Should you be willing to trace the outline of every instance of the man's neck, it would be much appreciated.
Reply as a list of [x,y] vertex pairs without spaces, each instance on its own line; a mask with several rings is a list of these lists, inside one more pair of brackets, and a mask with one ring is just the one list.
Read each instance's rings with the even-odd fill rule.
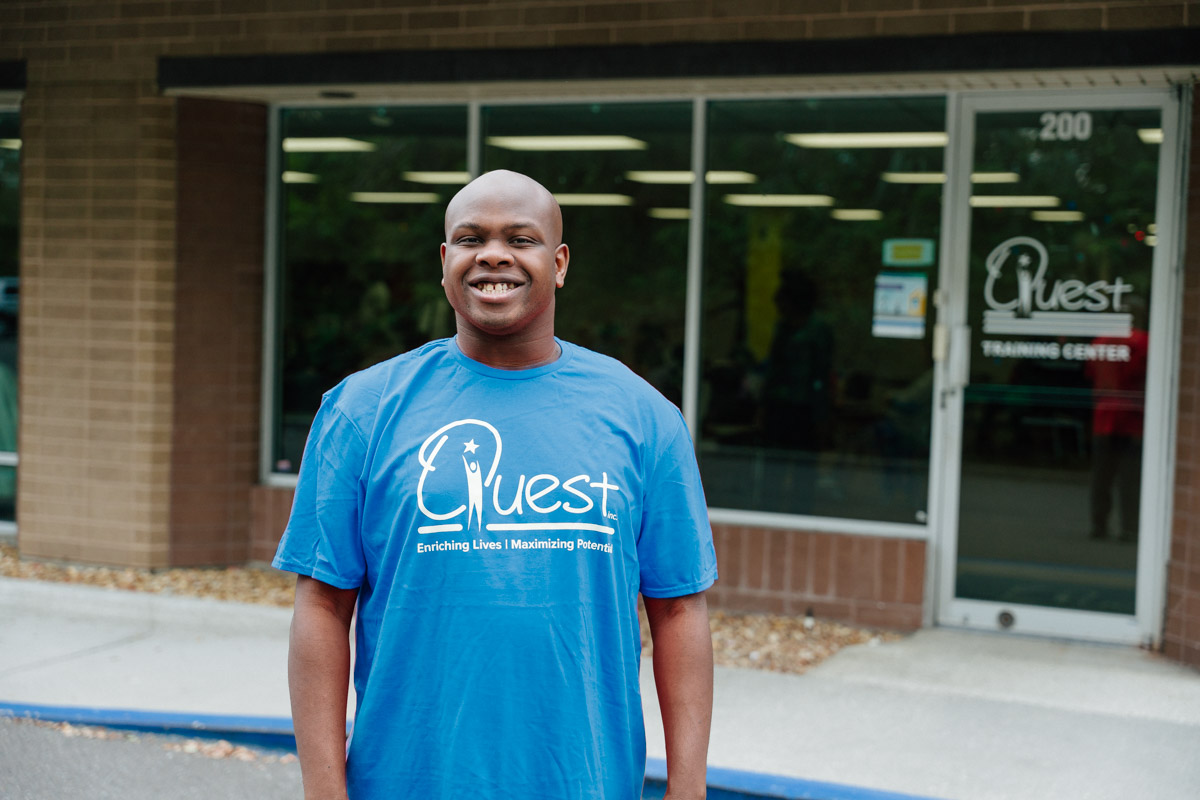
[[497,369],[512,370],[530,369],[551,363],[559,357],[561,349],[554,337],[553,330],[530,337],[518,334],[511,336],[490,336],[468,326],[458,325],[457,343],[463,354],[475,361]]

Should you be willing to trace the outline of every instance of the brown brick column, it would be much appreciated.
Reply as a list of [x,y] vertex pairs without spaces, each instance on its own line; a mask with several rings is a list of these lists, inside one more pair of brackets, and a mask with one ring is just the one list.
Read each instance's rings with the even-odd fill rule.
[[174,103],[156,93],[153,59],[116,61],[113,44],[45,50],[28,58],[29,87],[22,108],[23,149],[21,245],[22,317],[20,348],[21,456],[18,503],[20,547],[24,555],[142,566],[164,566],[168,560],[169,475],[171,440],[175,248]]
[[174,396],[175,421],[172,439],[170,495],[170,562],[174,565],[243,563],[249,557],[251,487],[257,483],[258,471],[267,108],[259,104],[179,99],[177,115],[178,185]]
[[1193,105],[1190,163],[1187,194],[1188,213],[1186,228],[1192,235],[1185,254],[1183,327],[1181,340],[1174,511],[1168,573],[1168,582],[1164,650],[1171,657],[1200,668],[1200,243],[1195,240],[1200,228],[1200,106]]

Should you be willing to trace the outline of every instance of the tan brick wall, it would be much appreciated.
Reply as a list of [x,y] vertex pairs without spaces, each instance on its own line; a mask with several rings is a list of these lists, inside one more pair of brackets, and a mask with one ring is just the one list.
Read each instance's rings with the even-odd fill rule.
[[[1168,569],[1168,585],[1164,650],[1169,656],[1200,668],[1200,246],[1193,237],[1185,256],[1185,278],[1183,328],[1181,341],[1174,514]],[[1200,104],[1193,107],[1190,165],[1188,176],[1188,231],[1194,233],[1200,230]]]
[[818,617],[858,624],[904,630],[921,627],[925,568],[925,541],[724,525],[714,525],[714,537],[720,578],[708,595],[714,608],[796,615],[811,608]]
[[171,442],[175,183],[173,102],[157,96],[152,65],[95,60],[96,53],[66,47],[55,60],[29,57],[30,84],[22,108],[22,324],[20,348],[21,458],[18,509],[22,551],[37,556],[145,566],[161,566],[167,561],[168,476]]

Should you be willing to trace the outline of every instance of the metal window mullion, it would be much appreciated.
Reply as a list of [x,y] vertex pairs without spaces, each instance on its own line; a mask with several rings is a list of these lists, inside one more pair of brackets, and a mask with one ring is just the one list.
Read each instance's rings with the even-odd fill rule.
[[693,101],[692,157],[691,162],[693,177],[690,193],[690,207],[685,304],[683,411],[691,436],[696,439],[698,427],[698,404],[701,334],[700,325],[702,310],[701,286],[702,276],[706,149],[706,98],[697,96]]
[[279,358],[277,322],[278,303],[276,295],[280,286],[278,261],[280,228],[278,224],[280,182],[280,107],[271,104],[268,108],[268,120],[266,166],[266,210],[264,226],[264,256],[262,369],[260,379],[260,458],[259,469],[260,483],[268,484],[273,473],[276,422],[280,413],[278,392],[275,377]]
[[481,104],[477,101],[471,101],[467,108],[467,169],[472,179],[480,175],[482,167],[482,146],[481,135],[482,131],[481,112]]

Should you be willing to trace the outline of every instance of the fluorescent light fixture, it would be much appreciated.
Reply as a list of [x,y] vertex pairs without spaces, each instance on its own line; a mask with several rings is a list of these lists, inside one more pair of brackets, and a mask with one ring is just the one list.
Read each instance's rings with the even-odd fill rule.
[[284,152],[294,153],[303,152],[369,152],[378,149],[374,143],[345,137],[320,137],[304,138],[290,137],[283,140],[282,145]]
[[587,193],[554,194],[560,206],[622,207],[632,205],[635,200],[632,196],[620,194]]
[[1085,217],[1083,212],[1075,210],[1041,210],[1031,212],[1032,219],[1036,221],[1049,222],[1073,222],[1082,221]]
[[1161,144],[1163,141],[1163,132],[1161,128],[1145,128],[1137,130],[1138,138],[1144,143],[1149,144]]
[[[634,170],[625,173],[626,179],[635,182],[649,184],[690,185],[694,180],[694,172],[684,170],[674,171],[658,170]],[[744,184],[755,183],[758,179],[756,175],[742,171],[731,171],[711,170],[706,173],[706,182],[710,184]]]
[[831,214],[832,218],[845,221],[874,221],[882,219],[883,215],[882,210],[865,208],[859,209],[840,208],[842,209],[832,209]]
[[0,139],[0,148],[4,149],[19,150],[21,149],[22,141],[21,139],[7,139]]
[[970,207],[996,208],[1001,207],[1024,208],[1039,208],[1056,207],[1062,204],[1060,198],[1053,196],[1035,196],[1001,195],[997,196],[975,195],[969,198]]
[[1016,183],[1020,181],[1020,175],[1015,172],[973,172],[971,176],[971,182],[979,184],[1003,184]]
[[1157,236],[1152,234],[1146,236],[1144,240],[1145,244],[1152,247],[1156,246],[1157,242]]
[[886,182],[896,184],[943,184],[946,180],[946,174],[941,172],[883,172],[880,179]]
[[440,202],[441,198],[437,193],[431,192],[354,192],[349,196],[352,201],[362,203],[385,204],[424,204]]
[[645,150],[649,145],[644,141],[621,135],[564,135],[562,136],[491,136],[486,139],[487,144],[504,149],[520,151],[594,151]]
[[318,183],[320,179],[317,174],[294,171],[284,171],[281,177],[283,183],[290,184],[313,184]]
[[724,196],[724,201],[730,205],[746,207],[827,207],[834,205],[834,198],[827,195],[795,194],[730,194]]
[[464,185],[471,181],[471,173],[464,171],[410,171],[402,173],[404,180],[418,183],[440,185]]
[[657,207],[659,208],[650,208],[647,213],[651,218],[665,220],[689,220],[691,215],[689,208]]
[[710,184],[724,185],[737,184],[749,184],[757,182],[758,177],[752,173],[741,171],[710,170],[706,174],[706,182]]
[[785,140],[797,146],[811,148],[877,148],[900,147],[914,148],[921,147],[945,147],[948,142],[948,135],[944,132],[930,131],[926,132],[866,132],[785,134]]

